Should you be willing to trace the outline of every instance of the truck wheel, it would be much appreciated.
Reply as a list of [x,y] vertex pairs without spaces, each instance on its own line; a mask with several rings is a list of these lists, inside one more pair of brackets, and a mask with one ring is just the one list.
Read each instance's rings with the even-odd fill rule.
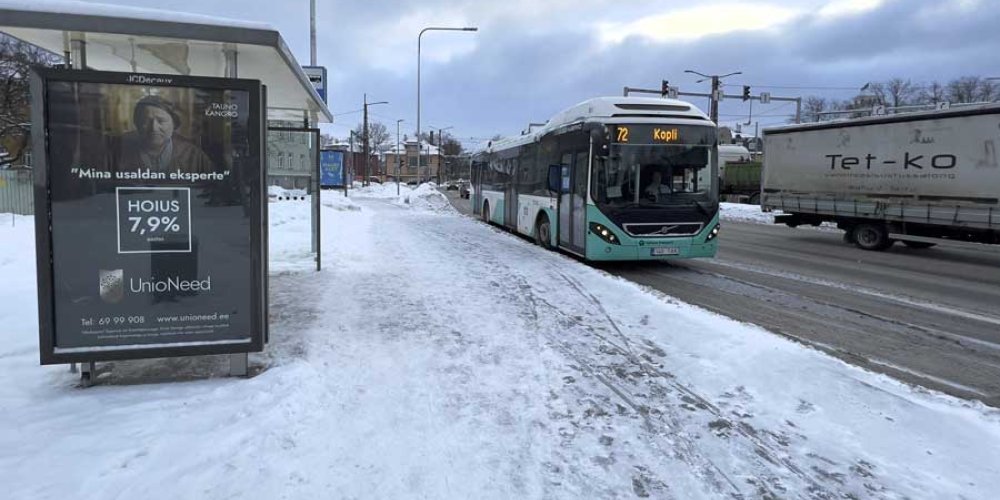
[[918,249],[925,249],[930,248],[936,245],[936,243],[923,242],[915,241],[910,241],[902,240],[903,244],[909,248]]
[[864,250],[881,251],[890,247],[893,243],[888,234],[888,230],[884,224],[876,223],[864,223],[856,225],[853,230],[852,234],[855,245]]
[[542,214],[539,218],[536,224],[535,233],[535,239],[537,244],[546,249],[550,249],[551,239],[551,226],[547,215]]

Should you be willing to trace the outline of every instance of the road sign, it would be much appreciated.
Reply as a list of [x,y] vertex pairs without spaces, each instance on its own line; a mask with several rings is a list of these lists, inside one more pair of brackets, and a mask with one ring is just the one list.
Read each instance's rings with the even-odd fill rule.
[[720,102],[724,100],[725,94],[724,96],[724,92],[721,88],[715,91],[714,99]]
[[324,103],[328,103],[327,88],[327,71],[325,67],[321,66],[302,66],[303,70],[309,79],[314,88],[324,102]]
[[771,100],[771,93],[769,92],[761,92],[760,97],[760,103],[763,104],[769,104]]
[[677,99],[679,96],[679,88],[676,86],[672,86],[668,87],[668,97],[672,99]]

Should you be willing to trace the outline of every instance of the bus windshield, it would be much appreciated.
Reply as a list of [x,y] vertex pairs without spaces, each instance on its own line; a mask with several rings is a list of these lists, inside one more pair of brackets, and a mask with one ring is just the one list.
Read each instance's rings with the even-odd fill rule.
[[698,145],[632,145],[616,144],[611,146],[610,155],[595,162],[593,197],[597,203],[613,206],[655,206],[685,204],[695,201],[707,201],[712,194],[711,147]]

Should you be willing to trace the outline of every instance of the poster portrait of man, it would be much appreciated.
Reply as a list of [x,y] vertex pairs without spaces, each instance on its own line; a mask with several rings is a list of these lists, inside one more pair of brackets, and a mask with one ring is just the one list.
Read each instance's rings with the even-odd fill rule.
[[148,95],[136,101],[131,114],[133,129],[118,138],[114,162],[120,170],[147,169],[154,172],[176,171],[194,173],[204,173],[213,171],[215,166],[207,154],[198,146],[179,133],[183,120],[180,112],[172,102],[158,95]]

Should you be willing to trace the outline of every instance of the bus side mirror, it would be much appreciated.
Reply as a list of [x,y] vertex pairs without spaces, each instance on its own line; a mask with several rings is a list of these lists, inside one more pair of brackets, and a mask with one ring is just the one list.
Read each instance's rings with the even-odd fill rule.
[[549,165],[548,176],[548,189],[550,192],[559,193],[561,190],[561,185],[562,165],[555,164]]

